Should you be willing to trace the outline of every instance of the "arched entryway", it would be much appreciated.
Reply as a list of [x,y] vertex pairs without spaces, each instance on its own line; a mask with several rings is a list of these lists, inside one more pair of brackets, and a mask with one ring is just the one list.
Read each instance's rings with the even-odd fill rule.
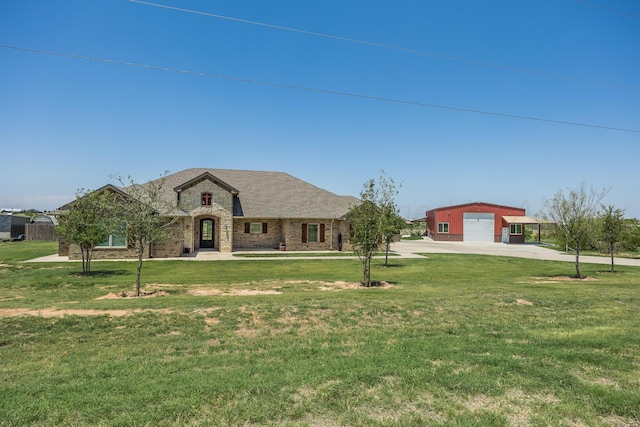
[[199,247],[204,249],[208,248],[213,249],[215,245],[215,220],[211,218],[204,218],[200,220],[200,238]]

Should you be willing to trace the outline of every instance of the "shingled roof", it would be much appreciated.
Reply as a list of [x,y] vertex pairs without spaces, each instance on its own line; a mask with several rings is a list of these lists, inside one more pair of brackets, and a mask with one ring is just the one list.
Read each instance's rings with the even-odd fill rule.
[[233,216],[251,218],[297,218],[320,219],[340,219],[361,202],[353,196],[340,196],[306,182],[283,172],[196,168],[191,168],[165,177],[164,189],[168,200],[174,201],[176,197],[175,189],[180,188],[187,183],[197,181],[201,176],[209,179],[214,178],[214,182],[236,194]]

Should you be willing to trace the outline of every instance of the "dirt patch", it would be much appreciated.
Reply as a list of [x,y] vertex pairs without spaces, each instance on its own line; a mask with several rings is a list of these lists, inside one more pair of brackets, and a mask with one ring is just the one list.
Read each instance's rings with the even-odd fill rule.
[[507,418],[509,425],[529,425],[531,416],[534,412],[533,408],[540,403],[553,404],[559,401],[556,396],[537,394],[529,395],[520,390],[509,390],[502,396],[491,397],[483,395],[472,396],[468,400],[460,402],[472,412],[487,411],[502,414]]
[[523,299],[516,299],[516,304],[519,305],[525,305],[532,306],[535,305],[531,302],[527,300]]
[[355,289],[369,289],[373,288],[388,289],[392,286],[387,282],[383,281],[377,282],[372,282],[369,288],[365,287],[361,282],[348,282],[338,281],[336,282],[319,282],[320,286],[317,290],[326,291],[337,291]]
[[58,309],[55,307],[51,307],[37,310],[23,308],[11,309],[0,309],[0,318],[20,316],[33,316],[47,318],[61,318],[65,316],[96,316],[107,315],[115,317],[120,317],[145,312],[150,312],[169,313],[172,311],[166,309],[156,310],[151,309],[145,310],[140,309],[132,310],[104,310],[82,309]]
[[[187,294],[195,296],[246,296],[269,295],[278,295],[282,294],[282,287],[289,285],[305,285],[298,290],[315,291],[336,291],[360,289],[368,289],[359,282],[353,282],[339,281],[331,282],[327,281],[295,280],[279,281],[267,280],[265,281],[248,282],[229,284],[223,284],[218,288],[214,288],[210,287],[206,284],[182,285],[174,284],[147,284],[146,289],[155,291],[148,292],[149,294],[164,295],[162,289],[192,288],[185,291]],[[388,289],[392,286],[387,282],[383,281],[377,282],[373,282],[370,288],[377,289]],[[111,294],[101,298],[106,299],[121,297],[120,294]],[[228,289],[234,287],[242,287],[242,289]]]
[[26,297],[22,296],[14,296],[16,297],[11,297],[0,299],[0,302],[8,301],[12,301],[16,299],[23,299]]
[[165,296],[169,294],[164,291],[141,291],[139,297],[137,296],[135,292],[126,292],[125,291],[118,293],[110,293],[104,296],[96,298],[96,300],[115,299],[126,298],[148,298],[152,297]]

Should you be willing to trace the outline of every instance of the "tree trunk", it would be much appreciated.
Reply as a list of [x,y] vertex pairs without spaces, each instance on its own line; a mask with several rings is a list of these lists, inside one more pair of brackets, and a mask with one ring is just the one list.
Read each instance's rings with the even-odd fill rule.
[[370,278],[368,263],[368,258],[365,254],[365,258],[363,260],[363,285],[367,287],[371,286],[370,285],[370,283],[369,276]]
[[610,243],[611,264],[611,267],[610,272],[613,273],[614,271],[614,243]]
[[136,281],[136,296],[140,297],[140,286],[141,270],[142,266],[144,249],[144,245],[140,242],[139,241],[138,260],[137,272]]
[[82,268],[83,274],[87,274],[88,272],[88,263],[86,259],[88,252],[88,248],[83,244],[80,245],[80,246],[82,257]]
[[365,251],[362,255],[361,259],[363,271],[363,284],[366,288],[371,286],[371,260],[373,252],[369,251]]
[[91,270],[91,263],[93,252],[94,247],[91,243],[87,248],[87,252],[86,269],[86,273],[89,274],[90,274]]
[[582,277],[580,272],[579,261],[579,255],[580,251],[579,248],[576,248],[575,263],[576,274],[576,278],[581,279]]
[[385,266],[388,266],[388,257],[390,246],[390,239],[388,239],[386,243],[385,260]]

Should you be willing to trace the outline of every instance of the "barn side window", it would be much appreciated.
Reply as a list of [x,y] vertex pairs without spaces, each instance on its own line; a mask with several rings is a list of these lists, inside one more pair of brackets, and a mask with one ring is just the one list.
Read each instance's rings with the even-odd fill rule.
[[510,227],[510,234],[513,235],[521,235],[522,233],[522,224],[511,224]]
[[447,222],[442,222],[438,223],[438,233],[449,233],[449,223]]
[[209,192],[205,192],[201,193],[201,204],[204,206],[211,206],[212,200],[212,194]]

